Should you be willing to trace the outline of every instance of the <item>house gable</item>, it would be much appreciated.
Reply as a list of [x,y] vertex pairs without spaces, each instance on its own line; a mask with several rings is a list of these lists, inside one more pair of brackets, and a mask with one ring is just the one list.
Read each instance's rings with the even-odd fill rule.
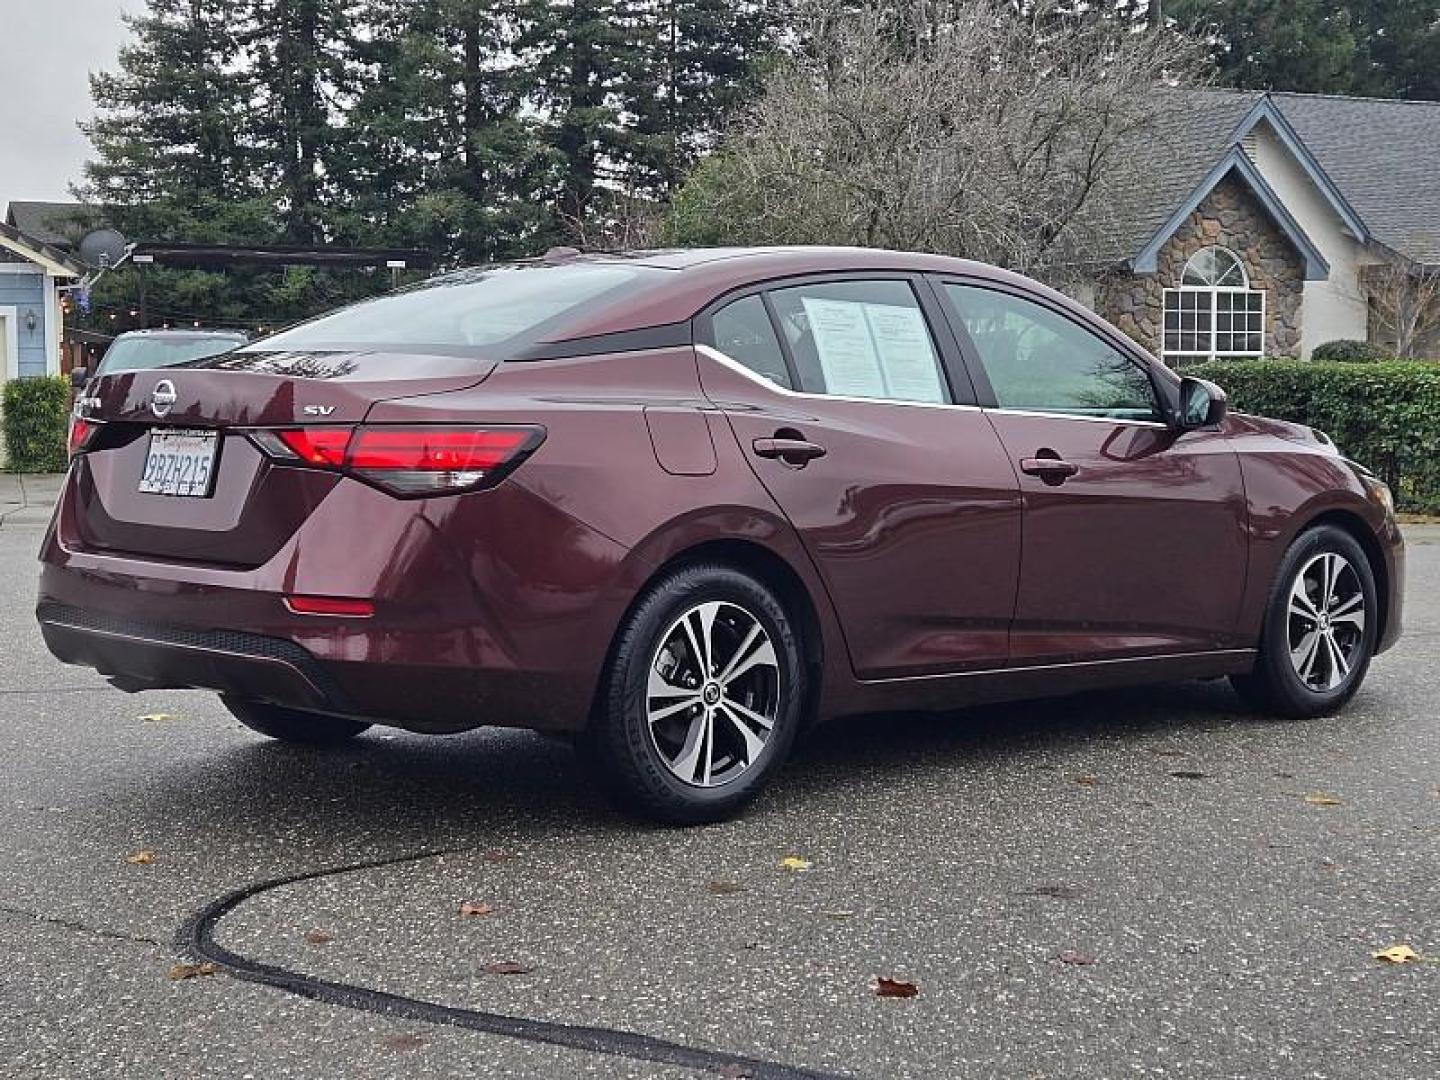
[[1160,251],[1182,225],[1223,182],[1237,180],[1248,187],[1255,199],[1304,259],[1304,279],[1309,280],[1326,280],[1330,272],[1329,262],[1290,212],[1238,143],[1233,145],[1156,232],[1135,257],[1132,264],[1135,271],[1142,274],[1156,272]]

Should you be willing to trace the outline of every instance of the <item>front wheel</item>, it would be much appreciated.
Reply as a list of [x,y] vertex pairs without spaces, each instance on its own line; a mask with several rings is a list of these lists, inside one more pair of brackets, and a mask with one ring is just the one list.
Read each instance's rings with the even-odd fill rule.
[[242,699],[223,694],[220,701],[245,726],[265,736],[284,742],[318,745],[338,743],[354,737],[371,727],[368,723],[261,702]]
[[1373,572],[1364,551],[1351,534],[1335,526],[1322,526],[1302,533],[1283,558],[1271,595],[1262,632],[1260,653],[1253,673],[1231,679],[1241,697],[1263,709],[1286,716],[1300,718],[1332,714],[1354,695],[1364,678],[1372,656],[1378,628],[1378,604]]
[[728,818],[758,793],[787,755],[799,723],[806,687],[798,635],[784,607],[768,588],[743,572],[719,564],[700,564],[679,569],[650,587],[621,627],[591,721],[577,748],[585,765],[614,798],[633,811],[670,824],[694,824]]

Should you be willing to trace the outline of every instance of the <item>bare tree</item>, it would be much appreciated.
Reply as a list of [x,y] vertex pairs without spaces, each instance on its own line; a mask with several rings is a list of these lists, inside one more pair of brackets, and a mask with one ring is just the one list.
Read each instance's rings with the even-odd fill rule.
[[721,153],[705,164],[675,205],[680,240],[861,244],[959,254],[1054,277],[1104,219],[1091,204],[1099,184],[1136,165],[1124,144],[1162,127],[1169,110],[1183,106],[1176,95],[1156,94],[1157,86],[1195,82],[1204,68],[1204,47],[1172,29],[1147,27],[1131,18],[1076,13],[1077,5],[1047,0],[1016,5],[1006,0],[894,0],[890,3],[804,0],[797,37],[806,43],[772,73],[760,98],[738,118]]
[[1440,355],[1440,266],[1420,264],[1385,250],[1381,262],[1363,268],[1362,280],[1377,334],[1388,345],[1393,345],[1395,356],[1405,359],[1420,359]]

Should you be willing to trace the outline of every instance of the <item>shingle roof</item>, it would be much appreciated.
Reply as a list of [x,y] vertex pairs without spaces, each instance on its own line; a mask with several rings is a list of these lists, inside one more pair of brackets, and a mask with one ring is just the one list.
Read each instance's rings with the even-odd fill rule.
[[1314,156],[1359,215],[1374,239],[1408,257],[1423,263],[1440,263],[1440,103],[1279,93],[1270,96]]
[[1263,94],[1259,92],[1179,90],[1162,92],[1164,106],[1157,130],[1132,137],[1125,151],[1115,156],[1116,166],[1096,189],[1079,229],[1101,247],[1089,253],[1113,263],[1133,258],[1228,151],[1230,134]]
[[1217,89],[1187,89],[1162,92],[1168,106],[1159,133],[1134,138],[1112,173],[1097,190],[1080,228],[1100,246],[1093,254],[1106,261],[1130,260],[1138,253],[1230,149],[1237,125],[1267,96],[1361,220],[1372,238],[1416,261],[1440,264],[1440,103]]
[[5,221],[38,242],[63,250],[72,249],[83,233],[99,225],[101,216],[97,208],[76,202],[10,201]]

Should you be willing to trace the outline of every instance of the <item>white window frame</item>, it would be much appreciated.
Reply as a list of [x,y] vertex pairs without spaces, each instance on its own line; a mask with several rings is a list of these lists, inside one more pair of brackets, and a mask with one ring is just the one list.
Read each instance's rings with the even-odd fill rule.
[[[1192,254],[1182,273],[1182,284],[1178,287],[1171,287],[1163,289],[1160,334],[1161,358],[1168,363],[1172,358],[1191,362],[1223,358],[1264,358],[1267,331],[1268,299],[1266,290],[1253,288],[1243,261],[1232,251],[1219,245],[1211,245]],[[1234,333],[1219,330],[1219,297],[1221,293],[1254,296],[1260,297],[1260,350],[1222,350],[1215,348],[1219,333]],[[1171,309],[1171,297],[1208,293],[1210,322],[1208,333],[1210,348],[1198,350],[1172,350],[1165,347],[1168,334],[1165,320]],[[1234,259],[1244,279],[1240,286],[1184,285],[1184,275],[1194,260],[1204,251],[1221,250]],[[1182,314],[1177,301],[1176,315]]]

